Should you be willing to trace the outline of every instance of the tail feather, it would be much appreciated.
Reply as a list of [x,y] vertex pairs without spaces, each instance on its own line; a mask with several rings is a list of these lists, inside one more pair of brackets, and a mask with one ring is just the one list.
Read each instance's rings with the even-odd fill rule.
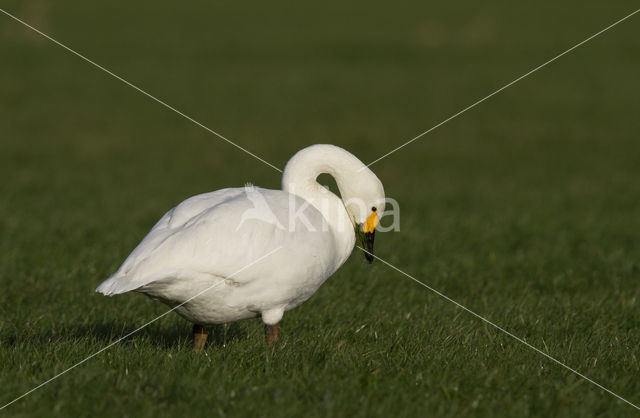
[[111,276],[106,280],[101,283],[95,290],[97,292],[102,294],[106,296],[112,296],[118,294],[124,293],[134,289],[128,289],[122,284],[126,284],[125,276]]

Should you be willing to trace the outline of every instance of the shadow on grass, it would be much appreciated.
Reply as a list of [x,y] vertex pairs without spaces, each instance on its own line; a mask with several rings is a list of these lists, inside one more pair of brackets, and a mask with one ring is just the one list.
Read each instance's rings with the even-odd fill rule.
[[[126,324],[110,322],[64,328],[59,330],[30,328],[18,329],[13,327],[5,329],[0,336],[0,346],[25,349],[29,346],[41,346],[53,344],[80,344],[85,343],[104,347],[131,333],[136,329]],[[125,338],[117,344],[126,345],[142,345],[169,350],[192,349],[192,325],[186,321],[181,323],[167,326],[157,325],[150,325]],[[246,340],[248,335],[246,325],[241,323],[232,323],[224,325],[217,325],[205,327],[210,334],[206,344],[221,347],[239,341]]]

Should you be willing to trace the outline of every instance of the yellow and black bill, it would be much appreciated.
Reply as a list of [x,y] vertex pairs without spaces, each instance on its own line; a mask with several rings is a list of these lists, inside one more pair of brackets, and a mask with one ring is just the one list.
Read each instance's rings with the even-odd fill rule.
[[374,247],[375,229],[379,222],[378,216],[376,212],[375,206],[372,210],[372,214],[368,217],[363,226],[363,244],[365,256],[366,260],[370,263],[372,263],[374,259]]

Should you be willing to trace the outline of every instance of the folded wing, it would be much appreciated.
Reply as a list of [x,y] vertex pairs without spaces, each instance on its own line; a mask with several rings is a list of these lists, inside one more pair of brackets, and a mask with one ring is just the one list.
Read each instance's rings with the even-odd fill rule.
[[[322,232],[323,216],[311,205],[304,210],[305,219],[318,228],[309,232],[307,226],[294,224],[295,228],[288,228],[292,195],[283,191],[254,188],[250,189],[233,188],[221,190],[192,197],[166,213],[128,257],[118,271],[100,285],[96,290],[106,295],[118,294],[137,289],[151,282],[171,277],[181,280],[209,275],[213,278],[233,276],[235,282],[250,281],[262,274],[273,274],[277,269],[286,270],[287,266],[278,265],[275,258],[269,262],[260,262],[242,271],[237,272],[278,248],[289,254],[304,252],[308,254],[322,253],[331,242]],[[305,205],[304,201],[295,197],[296,205]],[[281,253],[277,260],[286,259]]]

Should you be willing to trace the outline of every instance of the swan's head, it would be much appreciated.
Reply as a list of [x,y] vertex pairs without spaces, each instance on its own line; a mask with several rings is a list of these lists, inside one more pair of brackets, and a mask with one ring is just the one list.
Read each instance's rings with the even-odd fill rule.
[[385,206],[385,195],[383,186],[379,179],[369,168],[363,164],[352,176],[351,179],[344,181],[340,188],[345,207],[350,217],[353,221],[356,227],[356,234],[360,239],[360,243],[365,250],[365,257],[370,264],[374,259],[374,241],[375,231],[383,214]]

